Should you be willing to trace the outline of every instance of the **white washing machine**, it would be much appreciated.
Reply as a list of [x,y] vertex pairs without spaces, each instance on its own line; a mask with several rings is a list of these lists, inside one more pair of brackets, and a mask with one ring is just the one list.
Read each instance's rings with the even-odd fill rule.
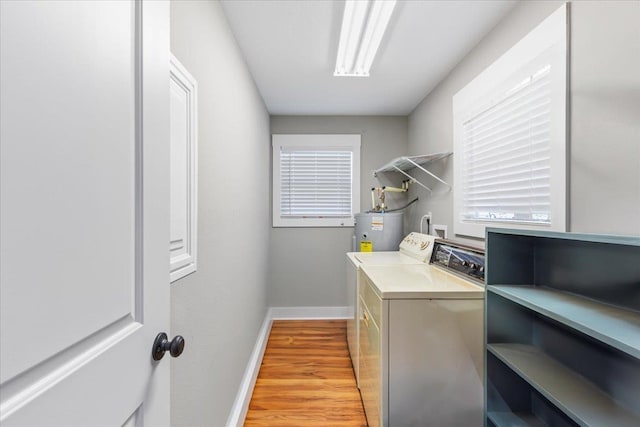
[[357,383],[359,387],[359,351],[358,347],[359,337],[359,327],[357,307],[358,295],[359,272],[362,265],[399,265],[428,264],[436,237],[411,231],[400,243],[398,251],[362,252],[347,252],[347,273],[346,284],[348,305],[351,311],[347,323],[347,341]]
[[359,377],[361,394],[369,426],[483,426],[483,376],[484,266],[484,254],[482,250],[458,246],[448,242],[436,240],[430,264],[396,265],[362,265],[360,273],[358,312],[359,325]]

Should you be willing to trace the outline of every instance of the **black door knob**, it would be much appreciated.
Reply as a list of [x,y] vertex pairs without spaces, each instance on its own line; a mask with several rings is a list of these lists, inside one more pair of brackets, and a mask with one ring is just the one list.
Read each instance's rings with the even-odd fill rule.
[[168,351],[172,357],[177,357],[181,355],[184,349],[185,341],[183,337],[179,335],[175,336],[170,342],[166,333],[162,332],[157,335],[154,341],[152,351],[152,358],[157,361],[162,359],[166,351]]

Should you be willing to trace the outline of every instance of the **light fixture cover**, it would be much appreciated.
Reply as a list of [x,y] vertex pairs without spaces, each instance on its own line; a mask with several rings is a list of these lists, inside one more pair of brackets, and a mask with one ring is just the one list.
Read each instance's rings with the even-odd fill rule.
[[350,76],[367,77],[381,41],[386,29],[395,6],[397,0],[346,0],[338,49],[337,59],[334,76]]

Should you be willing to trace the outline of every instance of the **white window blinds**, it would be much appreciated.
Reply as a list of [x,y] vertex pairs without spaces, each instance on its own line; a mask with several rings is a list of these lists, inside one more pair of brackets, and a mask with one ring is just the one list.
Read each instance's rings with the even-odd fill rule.
[[487,226],[520,229],[565,231],[567,216],[566,148],[567,144],[567,8],[564,4],[554,12],[453,96],[454,178],[454,234],[484,238]]
[[550,83],[551,65],[545,65],[492,103],[490,107],[463,122],[463,157],[464,161],[461,216],[463,220],[477,220],[488,221],[549,224],[551,219],[550,174],[550,150],[551,96]]
[[318,218],[328,217],[333,218],[350,218],[352,214],[352,151],[324,150],[312,150],[293,147],[289,148],[282,147],[280,153],[280,216],[286,218],[303,218],[307,217]]
[[360,146],[361,136],[352,134],[273,134],[273,227],[341,227],[354,225],[354,214],[359,208]]

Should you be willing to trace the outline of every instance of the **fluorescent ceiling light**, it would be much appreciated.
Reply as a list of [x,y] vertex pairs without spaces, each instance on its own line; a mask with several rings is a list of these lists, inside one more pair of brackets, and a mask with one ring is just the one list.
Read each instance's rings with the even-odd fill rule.
[[334,76],[352,76],[367,77],[379,46],[395,6],[397,0],[347,0],[345,6]]

